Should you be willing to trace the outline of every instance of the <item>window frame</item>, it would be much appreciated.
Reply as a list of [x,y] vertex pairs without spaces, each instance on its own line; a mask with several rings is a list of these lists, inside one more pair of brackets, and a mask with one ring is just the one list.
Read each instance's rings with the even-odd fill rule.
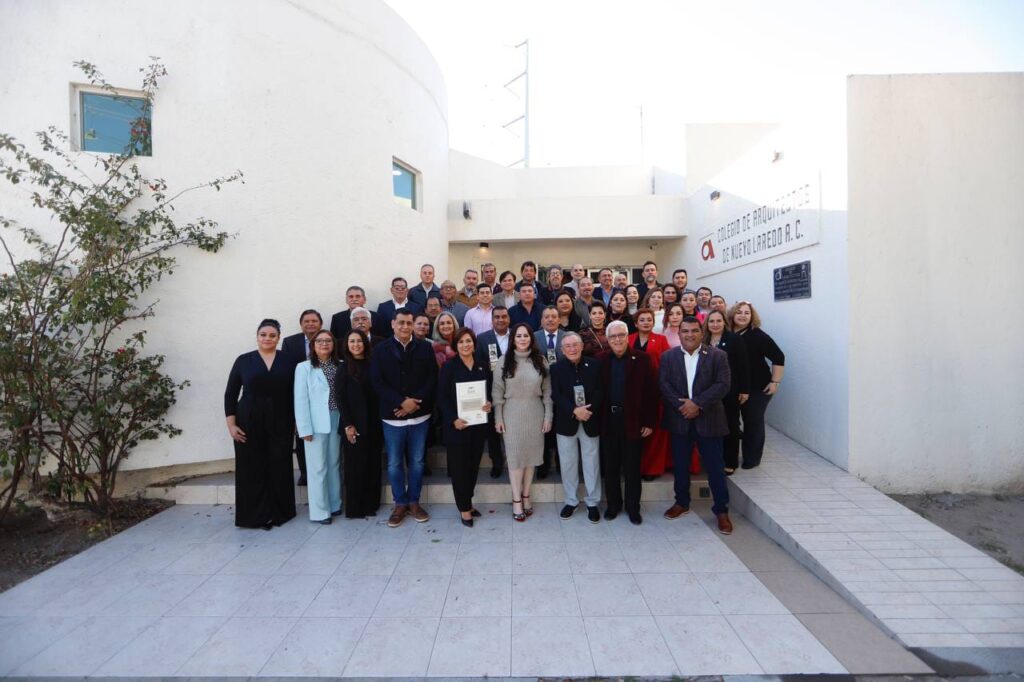
[[[142,91],[125,88],[113,88],[113,92],[109,89],[90,84],[72,82],[69,87],[70,109],[70,142],[72,151],[91,154],[102,154],[114,156],[119,153],[84,149],[84,116],[82,95],[87,94],[100,95],[110,97],[121,97],[146,100],[146,94]],[[149,113],[150,129],[150,155],[136,154],[137,157],[151,158],[155,151],[152,140],[152,132],[155,107],[151,105]]]
[[[392,185],[391,189],[392,197],[399,205],[411,207],[412,210],[422,212],[422,173],[417,168],[395,156],[392,156]],[[406,204],[406,199],[395,193],[394,184],[394,173],[396,166],[403,171],[411,175],[413,180],[412,187],[412,196],[409,204]]]

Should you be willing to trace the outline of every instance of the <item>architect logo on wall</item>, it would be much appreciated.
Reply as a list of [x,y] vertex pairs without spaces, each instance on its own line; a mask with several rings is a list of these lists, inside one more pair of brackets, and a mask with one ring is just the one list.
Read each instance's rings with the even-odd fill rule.
[[769,198],[761,201],[733,197],[726,208],[731,210],[732,217],[724,221],[707,225],[710,230],[701,240],[701,260],[698,268],[701,274],[712,274],[744,265],[815,244],[819,241],[821,205],[819,177],[815,175],[808,179],[788,182],[776,192],[765,192]]

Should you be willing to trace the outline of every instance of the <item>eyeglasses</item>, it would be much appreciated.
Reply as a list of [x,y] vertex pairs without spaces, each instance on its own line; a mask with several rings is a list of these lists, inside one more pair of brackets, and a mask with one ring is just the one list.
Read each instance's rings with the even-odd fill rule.
[[610,334],[605,336],[609,339],[623,339],[628,337],[628,333],[613,333],[615,334]]
[[324,338],[322,339],[317,339],[315,342],[316,345],[333,345],[333,340],[328,338]]

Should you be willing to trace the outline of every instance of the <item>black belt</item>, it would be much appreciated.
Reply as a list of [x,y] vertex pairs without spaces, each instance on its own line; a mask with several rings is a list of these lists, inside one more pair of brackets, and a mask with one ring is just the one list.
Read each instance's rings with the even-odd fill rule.
[[624,407],[620,406],[612,405],[613,406],[609,406],[609,409],[612,414],[615,414],[620,413],[624,411]]

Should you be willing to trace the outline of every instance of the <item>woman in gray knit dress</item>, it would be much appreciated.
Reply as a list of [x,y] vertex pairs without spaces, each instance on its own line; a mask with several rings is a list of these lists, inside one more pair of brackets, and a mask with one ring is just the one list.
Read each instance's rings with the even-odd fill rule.
[[533,331],[527,323],[520,323],[513,326],[511,333],[514,348],[507,353],[500,371],[496,371],[493,379],[492,400],[495,413],[495,430],[504,434],[504,443],[512,490],[513,514],[516,521],[522,521],[534,511],[529,499],[534,469],[543,462],[544,434],[551,430],[553,409],[550,388],[550,381],[546,361],[536,345]]

